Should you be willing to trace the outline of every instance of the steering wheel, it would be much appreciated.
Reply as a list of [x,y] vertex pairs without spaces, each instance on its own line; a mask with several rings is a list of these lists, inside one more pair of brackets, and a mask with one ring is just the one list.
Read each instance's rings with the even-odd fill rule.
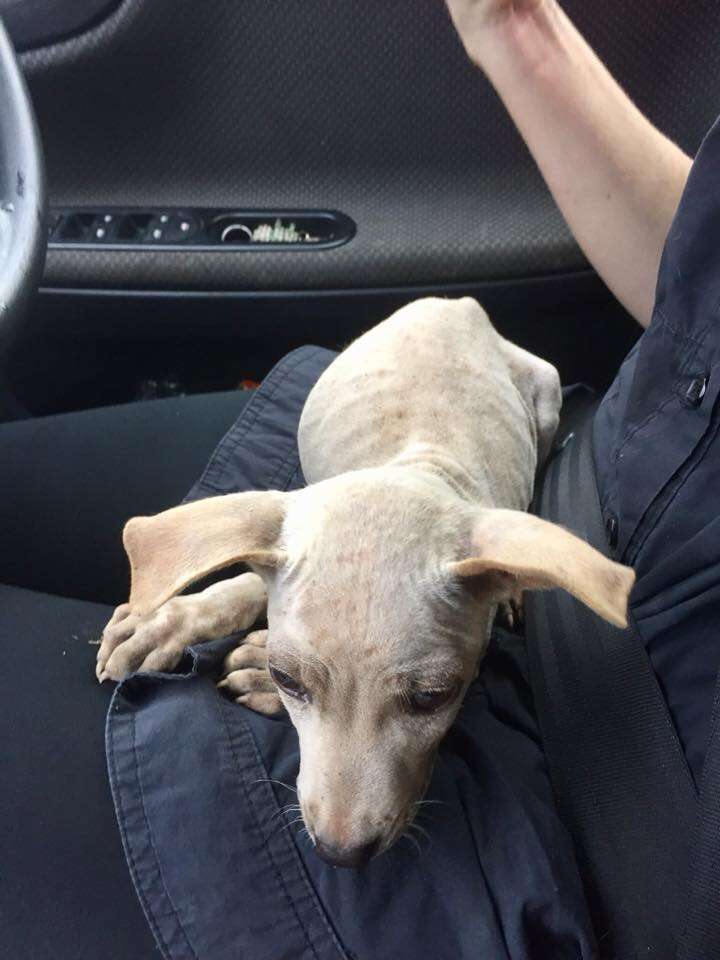
[[46,196],[42,149],[28,92],[11,42],[0,20],[0,365],[5,360],[11,338],[18,330],[30,300],[36,291],[41,277],[47,245]]

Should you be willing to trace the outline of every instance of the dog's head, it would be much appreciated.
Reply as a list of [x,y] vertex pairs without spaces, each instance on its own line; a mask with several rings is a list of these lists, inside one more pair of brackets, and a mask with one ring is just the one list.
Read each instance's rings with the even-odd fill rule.
[[176,508],[152,518],[137,518],[126,525],[125,540],[133,571],[131,606],[147,613],[197,579],[224,566],[243,561],[263,576],[268,586],[269,656],[270,671],[299,735],[301,761],[298,789],[303,818],[318,853],[331,863],[356,867],[391,845],[412,819],[429,780],[436,748],[453,721],[486,646],[497,603],[523,589],[563,587],[612,623],[623,625],[633,572],[608,560],[562,528],[520,512],[473,507],[456,498],[438,478],[393,467],[352,472],[292,493],[248,493],[219,497]]

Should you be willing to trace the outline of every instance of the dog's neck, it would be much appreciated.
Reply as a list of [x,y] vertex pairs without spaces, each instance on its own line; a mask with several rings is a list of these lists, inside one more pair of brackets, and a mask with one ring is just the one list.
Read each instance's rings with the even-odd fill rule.
[[409,446],[399,454],[387,462],[388,467],[405,469],[432,475],[442,480],[453,492],[464,500],[485,506],[495,506],[491,480],[485,472],[480,473],[476,470],[472,473],[460,462],[443,449],[428,443],[416,443]]

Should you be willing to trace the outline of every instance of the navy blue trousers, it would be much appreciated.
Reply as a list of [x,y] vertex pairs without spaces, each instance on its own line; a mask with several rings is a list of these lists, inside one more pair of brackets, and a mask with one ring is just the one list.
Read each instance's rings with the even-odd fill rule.
[[[522,960],[590,958],[595,946],[570,841],[556,814],[532,711],[522,638],[496,630],[480,679],[472,686],[458,720],[441,747],[427,799],[433,800],[423,823],[429,837],[417,847],[403,841],[359,872],[329,867],[316,857],[307,839],[282,811],[295,799],[292,790],[298,767],[298,739],[289,721],[264,718],[222,698],[213,682],[223,652],[238,639],[195,649],[177,674],[136,675],[119,686],[108,713],[107,746],[111,784],[130,872],[153,933],[165,957],[216,960],[245,957],[292,960],[351,957],[378,960],[485,958]],[[303,483],[296,446],[296,425],[308,391],[333,354],[309,346],[289,355],[268,377],[216,451],[190,498],[247,489],[291,489]]]

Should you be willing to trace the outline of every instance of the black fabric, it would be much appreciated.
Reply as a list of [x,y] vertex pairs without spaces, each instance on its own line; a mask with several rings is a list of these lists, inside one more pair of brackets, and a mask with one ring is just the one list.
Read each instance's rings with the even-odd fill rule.
[[128,590],[128,567],[121,541],[122,526],[129,517],[139,513],[154,513],[176,505],[203,469],[216,443],[238,415],[250,394],[240,391],[159,400],[10,423],[0,426],[0,528],[3,534],[0,555],[0,582],[60,595],[114,604],[125,601]]
[[712,960],[720,955],[720,676],[717,681],[710,734],[701,785],[699,814],[693,841],[690,879],[685,919],[676,960],[698,960],[703,957]]
[[[691,835],[697,806],[694,783],[647,655],[632,625],[625,631],[608,624],[561,590],[526,595],[527,637],[534,697],[559,811],[574,840],[602,957],[615,958],[646,956],[673,957],[683,922]],[[573,530],[600,550],[607,549],[596,485],[592,449],[592,420],[591,410],[547,468],[534,509],[538,514]]]
[[[125,289],[272,290],[398,286],[520,277],[580,268],[585,263],[517,132],[487,80],[467,59],[441,0],[302,0],[126,0],[106,21],[76,39],[28,53],[23,58],[46,149],[51,200],[55,205],[184,205],[265,208],[336,207],[355,219],[359,229],[352,243],[327,251],[173,253],[160,251],[50,250],[45,275],[46,285]],[[692,154],[712,121],[720,93],[719,49],[720,7],[715,0],[665,0],[659,13],[657,0],[564,1],[563,5],[644,112]]]
[[[644,644],[669,708],[669,716],[658,704],[648,712],[649,698],[636,713],[636,700],[625,680],[627,725],[617,730],[615,779],[631,785],[644,781],[646,795],[655,798],[646,822],[645,843],[632,838],[629,851],[651,853],[656,876],[643,895],[657,917],[675,930],[682,960],[719,956],[720,770],[718,711],[720,647],[717,625],[720,614],[720,520],[715,493],[720,485],[720,458],[716,455],[720,425],[720,272],[718,268],[720,189],[720,119],[706,135],[693,165],[663,251],[651,325],[626,360],[594,419],[595,462],[603,519],[614,527],[614,555],[635,567],[637,582],[631,598],[633,632]],[[648,766],[656,741],[641,724],[653,724],[656,730],[674,723],[700,793],[699,805],[661,785],[681,776],[676,750],[662,750]],[[690,883],[687,900],[666,891],[663,869],[680,882],[685,871]],[[643,767],[627,769],[634,742],[626,731],[641,737]],[[619,893],[625,877],[623,870],[607,890]],[[567,511],[568,486],[559,487],[558,496]],[[607,702],[621,691],[612,688]],[[665,730],[670,749],[674,738]]]
[[[159,956],[128,875],[107,778],[104,729],[112,685],[98,686],[94,674],[95,642],[112,612],[111,607],[0,584],[0,729],[4,734],[0,757],[0,956],[20,960],[148,960]],[[248,394],[236,392],[145,403],[0,426],[0,528],[2,532],[2,575],[90,595],[95,590],[115,601],[124,599],[126,564],[119,537],[120,524],[128,515],[149,513],[175,504],[195,479],[211,451],[248,399]]]
[[103,731],[111,689],[99,686],[93,676],[96,647],[92,645],[112,612],[111,608],[0,585],[0,725],[3,741],[0,751],[0,956],[9,960],[147,960],[159,957],[134,892],[122,851],[107,778]]
[[720,516],[714,491],[720,490],[720,272],[717,255],[720,244],[720,124],[718,120],[705,138],[695,160],[665,245],[658,275],[657,296],[651,324],[624,363],[597,411],[594,424],[595,462],[604,521],[616,524],[615,557],[634,567],[637,578],[631,601],[635,625],[658,677],[696,782],[700,783],[720,658]]

